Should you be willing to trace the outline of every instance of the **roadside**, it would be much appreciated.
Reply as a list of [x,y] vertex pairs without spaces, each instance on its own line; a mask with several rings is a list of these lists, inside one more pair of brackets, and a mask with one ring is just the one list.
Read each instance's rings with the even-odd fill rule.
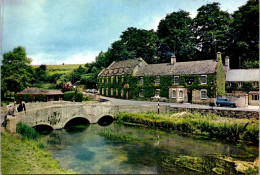
[[[106,99],[112,102],[113,104],[118,105],[158,105],[158,102],[146,101],[128,100],[123,99],[119,99],[97,95],[98,98]],[[193,104],[187,103],[173,103],[159,102],[159,105],[169,105],[172,107],[190,108],[211,109],[213,109],[208,105]],[[218,106],[214,107],[212,108],[214,109],[228,110],[235,111],[259,111],[259,106],[250,106],[247,108],[242,108],[236,107],[238,108],[222,107],[216,107]]]

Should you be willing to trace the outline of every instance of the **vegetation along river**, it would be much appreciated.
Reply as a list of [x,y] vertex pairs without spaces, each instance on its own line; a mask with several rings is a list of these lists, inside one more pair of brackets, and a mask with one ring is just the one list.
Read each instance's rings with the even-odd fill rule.
[[123,174],[134,174],[183,173],[187,174],[200,173],[223,173],[227,174],[234,173],[238,173],[238,169],[235,162],[240,160],[252,162],[258,157],[258,147],[251,147],[240,144],[236,145],[207,140],[197,139],[193,137],[183,136],[173,133],[159,130],[136,126],[132,126],[116,123],[115,122],[107,126],[101,126],[97,124],[79,125],[70,128],[59,130],[55,130],[40,139],[46,144],[46,149],[52,153],[54,159],[60,162],[60,168],[67,169],[71,169],[77,173],[92,174],[96,173],[103,174],[114,174],[118,173]]

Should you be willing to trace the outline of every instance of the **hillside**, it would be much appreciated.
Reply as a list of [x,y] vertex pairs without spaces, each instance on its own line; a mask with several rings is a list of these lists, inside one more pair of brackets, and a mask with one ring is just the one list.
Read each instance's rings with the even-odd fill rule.
[[[45,65],[47,66],[47,70],[70,70],[77,69],[80,65],[83,66],[86,64],[66,64],[64,65]],[[32,65],[33,68],[37,68],[41,65]]]

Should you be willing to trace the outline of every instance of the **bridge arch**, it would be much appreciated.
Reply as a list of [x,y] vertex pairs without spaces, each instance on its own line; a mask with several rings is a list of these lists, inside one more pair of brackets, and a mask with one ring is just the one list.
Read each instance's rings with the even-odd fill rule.
[[110,115],[105,115],[100,118],[99,119],[97,123],[101,126],[107,126],[111,124],[112,122],[113,124],[114,118],[114,117]]
[[34,126],[33,127],[35,130],[41,134],[50,134],[54,129],[51,125],[43,123],[41,124],[37,124]]
[[90,124],[90,120],[88,118],[82,117],[75,117],[70,119],[69,119],[64,123],[64,127],[62,128],[66,128],[70,126],[77,125],[85,125]]

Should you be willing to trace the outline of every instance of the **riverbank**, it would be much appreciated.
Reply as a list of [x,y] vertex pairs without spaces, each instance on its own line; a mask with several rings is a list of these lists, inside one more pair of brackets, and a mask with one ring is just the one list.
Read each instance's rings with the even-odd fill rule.
[[129,123],[140,124],[152,127],[156,127],[165,129],[173,131],[178,131],[195,135],[204,138],[212,139],[213,138],[230,141],[232,142],[245,141],[255,144],[259,145],[259,121],[255,119],[240,119],[221,117],[217,115],[213,114],[204,115],[197,113],[193,114],[188,112],[182,112],[180,113],[165,113],[161,114],[151,113],[138,113],[140,114],[132,113],[120,113],[115,117],[116,121],[124,123]]
[[35,141],[26,139],[22,139],[22,136],[18,134],[14,134],[7,132],[1,132],[1,173],[4,174],[71,174],[74,172],[70,170],[68,171],[59,168],[59,162],[54,160],[53,159],[51,154],[46,152],[41,144]]

